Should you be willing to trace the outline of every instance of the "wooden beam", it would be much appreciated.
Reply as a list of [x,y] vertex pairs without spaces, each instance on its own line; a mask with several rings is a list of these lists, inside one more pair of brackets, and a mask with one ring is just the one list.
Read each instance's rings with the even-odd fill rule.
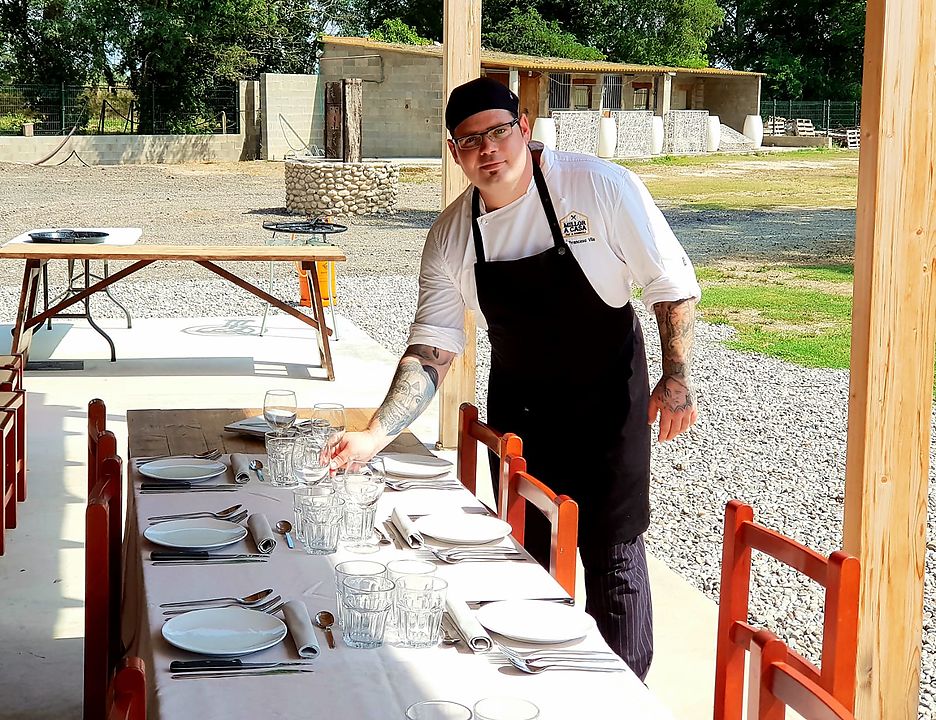
[[[443,97],[447,99],[453,88],[480,75],[481,23],[481,0],[444,0],[443,33]],[[465,311],[465,352],[454,361],[440,390],[439,421],[439,444],[443,447],[457,447],[458,429],[458,407],[463,402],[475,402],[476,352],[476,327],[473,312]],[[467,180],[453,159],[447,147],[443,143],[443,209],[467,188]],[[447,137],[447,131],[443,126],[443,138]]]
[[936,181],[932,172],[936,155],[936,31],[936,0],[868,0],[866,21],[856,248],[844,532],[844,548],[860,558],[862,571],[856,712],[858,718],[916,719],[918,713],[930,432],[936,322],[933,275],[936,270]]

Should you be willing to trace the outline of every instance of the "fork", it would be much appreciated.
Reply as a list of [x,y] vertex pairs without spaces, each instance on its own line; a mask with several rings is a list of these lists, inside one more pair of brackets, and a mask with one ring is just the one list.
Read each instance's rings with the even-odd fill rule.
[[173,458],[182,458],[199,459],[214,460],[220,457],[221,451],[217,449],[213,449],[197,454],[182,454],[178,455],[168,454],[153,456],[144,456],[132,459],[137,467],[141,465],[158,460]]
[[148,516],[148,521],[154,521],[172,519],[197,518],[208,517],[222,520],[227,519],[233,514],[238,514],[242,507],[240,503],[219,512],[201,511]]
[[467,551],[453,554],[441,554],[430,550],[432,556],[448,564],[457,564],[463,562],[492,562],[515,561],[524,561],[528,558],[521,553],[515,551],[513,552],[493,553],[487,552],[479,553]]
[[[245,509],[232,516],[228,516],[221,518],[215,518],[234,523],[240,523],[248,517],[249,512]],[[154,525],[173,521],[177,519],[189,519],[208,518],[213,517],[210,515],[198,515],[194,516],[187,516],[184,518],[169,518],[153,520],[149,520],[149,525]]]
[[525,652],[497,643],[496,648],[509,658],[525,661],[529,660],[534,662],[545,659],[554,658],[563,658],[583,660],[593,660],[597,662],[605,662],[620,661],[619,657],[611,652],[606,651],[569,648],[554,648],[535,650]]
[[[208,605],[202,605],[198,607],[192,607],[174,610],[165,610],[162,615],[170,616],[179,615],[199,609],[217,609],[221,608],[242,606],[242,604],[232,603],[224,603],[226,604]],[[277,608],[282,606],[282,598],[278,595],[257,605],[244,606],[248,609],[267,612],[270,612],[270,608]]]
[[507,658],[510,664],[524,672],[532,674],[538,674],[550,669],[557,669],[602,672],[623,672],[626,666],[619,658],[615,658],[616,662],[612,664],[608,661],[602,661],[593,659],[583,660],[556,659],[556,661],[514,658],[508,655]]

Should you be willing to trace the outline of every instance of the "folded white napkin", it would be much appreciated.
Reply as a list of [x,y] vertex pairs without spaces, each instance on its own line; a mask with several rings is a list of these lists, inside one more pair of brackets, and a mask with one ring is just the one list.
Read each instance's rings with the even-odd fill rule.
[[320,650],[313,625],[306,604],[293,600],[285,603],[282,609],[286,624],[296,646],[299,656],[303,658],[314,658],[318,656]]
[[250,461],[250,457],[244,454],[235,453],[230,455],[231,465],[237,482],[246,482],[250,480],[249,465]]
[[263,554],[268,554],[272,553],[276,545],[276,540],[268,520],[264,514],[260,513],[249,515],[247,522],[247,527],[256,545],[259,552]]
[[400,533],[409,546],[413,548],[419,548],[423,546],[424,542],[423,538],[407,514],[400,512],[398,508],[394,508],[391,515],[391,521]]
[[482,653],[491,650],[493,643],[490,637],[465,602],[449,593],[446,598],[446,609],[454,626],[473,652]]

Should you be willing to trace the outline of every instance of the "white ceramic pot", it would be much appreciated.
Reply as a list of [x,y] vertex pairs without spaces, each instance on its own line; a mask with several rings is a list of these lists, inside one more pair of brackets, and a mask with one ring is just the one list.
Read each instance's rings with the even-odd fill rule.
[[615,120],[609,117],[601,117],[599,123],[598,157],[609,158],[614,157],[617,141],[617,126]]
[[719,116],[715,116],[709,115],[708,120],[706,142],[706,148],[707,152],[716,152],[719,148],[721,136],[721,125]]
[[651,154],[658,155],[663,152],[664,142],[664,131],[663,116],[653,116],[651,130]]
[[536,117],[531,135],[531,139],[541,142],[548,148],[555,150],[557,143],[557,134],[555,122],[552,118],[542,117]]
[[753,141],[755,149],[761,147],[762,143],[764,130],[762,117],[759,115],[747,115],[743,125],[743,135]]

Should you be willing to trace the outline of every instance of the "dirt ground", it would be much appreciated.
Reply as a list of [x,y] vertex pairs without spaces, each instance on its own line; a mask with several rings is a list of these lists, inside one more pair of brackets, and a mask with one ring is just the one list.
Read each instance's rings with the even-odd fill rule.
[[[0,163],[0,240],[36,227],[142,226],[144,242],[180,245],[210,244],[247,245],[268,241],[270,234],[261,228],[263,221],[287,218],[282,163],[247,162],[212,164],[36,167]],[[657,198],[677,236],[698,265],[729,259],[786,262],[846,261],[852,254],[855,210],[838,208],[795,208],[735,210],[699,209],[678,196]],[[425,233],[437,214],[441,198],[438,168],[404,169],[397,212],[391,215],[345,218],[350,230],[335,239],[349,257],[341,272],[350,275],[415,275]],[[753,160],[719,167],[638,167],[634,170],[651,180],[659,176],[687,180],[725,173],[755,186],[766,172],[785,170],[777,164]],[[188,262],[152,266],[134,276],[138,280],[198,278],[207,272]],[[20,263],[0,263],[0,287],[19,282]],[[789,161],[783,164],[815,170],[817,163]],[[242,268],[248,273],[262,278],[265,268]]]

